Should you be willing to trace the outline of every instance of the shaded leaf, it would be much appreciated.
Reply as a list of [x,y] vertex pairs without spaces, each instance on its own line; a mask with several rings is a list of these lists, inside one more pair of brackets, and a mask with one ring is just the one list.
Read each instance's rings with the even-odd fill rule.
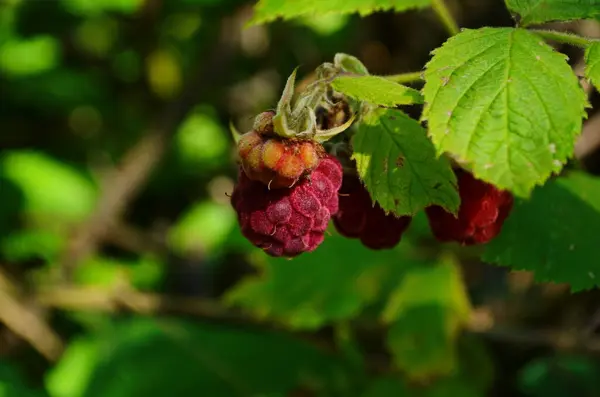
[[461,276],[459,268],[448,260],[439,264],[430,264],[426,266],[413,267],[408,271],[392,296],[383,314],[384,321],[391,323],[386,343],[394,356],[394,363],[411,378],[421,380],[434,376],[451,374],[457,364],[456,338],[460,329],[468,320],[470,313],[470,305]]
[[8,362],[4,361],[0,361],[0,397],[46,397],[47,395],[45,391],[33,388],[26,383],[21,374],[15,366]]
[[90,334],[71,343],[61,360],[47,376],[47,385],[52,397],[115,397],[170,396],[187,395],[193,391],[202,391],[202,395],[213,396],[252,396],[276,394],[285,394],[300,385],[327,392],[332,396],[347,395],[351,381],[343,364],[335,358],[306,343],[272,332],[255,332],[220,326],[173,320],[133,318],[122,322],[107,330]]
[[600,0],[505,0],[508,8],[511,12],[519,15],[519,21],[523,26],[551,21],[565,21],[577,19],[585,19],[600,16]]
[[519,388],[529,397],[560,397],[570,395],[584,397],[591,397],[600,395],[600,385],[598,381],[600,374],[600,367],[597,362],[587,357],[571,355],[563,355],[565,356],[545,357],[536,359],[527,364],[519,376]]
[[442,47],[436,50],[426,69],[424,93],[426,104],[423,117],[428,121],[430,135],[439,153],[448,152],[470,164],[476,177],[522,197],[528,197],[536,184],[542,184],[554,172],[560,171],[563,165],[573,154],[575,137],[580,134],[587,100],[578,80],[567,63],[564,55],[557,53],[534,34],[523,29],[501,28],[483,28],[476,30],[466,30],[448,40]]
[[352,141],[353,157],[356,161],[358,172],[372,198],[377,201],[384,210],[392,211],[398,215],[413,215],[425,207],[434,204],[442,206],[450,212],[456,213],[460,201],[456,185],[456,178],[447,159],[443,158],[436,158],[435,151],[424,130],[419,123],[398,110],[386,109],[376,109],[364,116]]
[[304,254],[292,260],[268,257],[260,252],[264,269],[263,276],[248,278],[228,293],[227,302],[243,308],[261,317],[271,317],[284,321],[294,328],[312,329],[320,327],[326,323],[351,318],[369,303],[375,300],[382,291],[383,280],[398,279],[406,268],[415,261],[402,251],[402,246],[395,250],[373,251],[366,248],[357,242],[338,235],[327,236],[323,244],[312,253]]
[[511,267],[516,270],[534,271],[536,280],[548,282],[569,283],[574,291],[592,288],[597,285],[600,278],[600,262],[595,254],[598,244],[596,236],[600,236],[600,179],[580,172],[573,172],[564,177],[558,178],[535,190],[530,200],[517,201],[500,234],[488,244],[483,259],[489,262]]
[[388,397],[392,396],[397,397],[415,397],[419,396],[415,392],[410,390],[408,386],[400,379],[389,377],[385,378],[381,378],[377,379],[370,385],[362,396],[363,397]]

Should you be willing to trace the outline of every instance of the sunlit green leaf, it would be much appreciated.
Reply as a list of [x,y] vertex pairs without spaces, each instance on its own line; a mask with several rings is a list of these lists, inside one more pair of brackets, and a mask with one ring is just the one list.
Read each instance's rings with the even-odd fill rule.
[[423,98],[419,91],[402,85],[380,76],[369,75],[365,76],[341,76],[332,81],[332,87],[336,90],[344,94],[359,100],[369,102],[378,105],[392,107],[398,105],[419,104],[423,103]]
[[517,196],[528,197],[535,185],[543,183],[554,172],[560,171],[563,165],[573,154],[575,137],[580,134],[587,99],[565,56],[556,52],[533,33],[523,29],[501,28],[482,28],[477,30],[465,30],[448,40],[442,47],[435,50],[433,58],[426,66],[424,92],[426,104],[423,117],[428,121],[429,133],[439,153],[447,152],[470,164],[476,177],[511,191]]
[[138,289],[151,289],[157,287],[161,281],[164,274],[164,269],[161,263],[147,254],[134,260],[119,259],[105,256],[95,256],[88,259],[75,269],[73,277],[73,281],[80,285],[99,287],[114,287],[120,284],[127,283]]
[[43,153],[32,151],[12,151],[0,158],[0,175],[11,181],[21,190],[24,202],[23,211],[29,216],[35,218],[45,218],[49,217],[55,220],[70,221],[80,220],[88,214],[94,208],[96,197],[96,189],[93,183],[78,170]]
[[585,70],[585,77],[590,80],[596,89],[600,91],[600,43],[594,43],[586,48],[585,55],[585,61],[586,65]]
[[278,18],[289,19],[309,15],[325,15],[331,13],[345,14],[352,13],[359,13],[362,17],[374,12],[394,10],[395,11],[402,11],[413,8],[423,8],[430,5],[431,0],[329,0],[325,2],[318,0],[260,0],[255,7],[255,13],[253,19],[249,22],[252,24],[258,24],[270,22]]
[[51,36],[38,36],[26,39],[14,39],[6,41],[0,44],[0,69],[6,74],[10,76],[25,76],[34,75],[55,68],[58,64],[60,60],[60,45],[57,39]]
[[222,245],[236,224],[237,220],[236,214],[231,206],[226,204],[219,204],[208,201],[204,201],[199,203],[191,208],[185,213],[182,216],[169,232],[169,244],[175,251],[183,254],[196,252],[205,253],[210,252]]
[[128,14],[135,12],[144,2],[144,0],[62,0],[64,7],[74,14],[90,16],[108,12],[118,12]]
[[179,128],[176,134],[174,143],[177,156],[183,167],[189,168],[189,172],[193,172],[193,170],[202,171],[209,166],[217,166],[229,161],[228,152],[229,154],[230,144],[227,138],[228,132],[224,126],[213,116],[214,110],[208,107],[198,106],[188,115]]

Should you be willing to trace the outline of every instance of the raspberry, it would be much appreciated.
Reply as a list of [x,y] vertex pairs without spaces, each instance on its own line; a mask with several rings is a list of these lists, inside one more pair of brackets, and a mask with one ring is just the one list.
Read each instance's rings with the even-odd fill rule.
[[238,151],[242,166],[248,178],[268,185],[270,189],[287,188],[292,186],[302,177],[307,175],[318,166],[320,159],[324,153],[322,146],[316,142],[308,140],[286,139],[265,135],[259,131],[269,131],[269,127],[261,124],[261,130],[253,130],[243,135],[238,143]]
[[432,232],[437,239],[443,242],[456,241],[463,245],[483,244],[494,238],[500,231],[505,220],[508,216],[513,205],[513,197],[509,192],[500,190],[492,185],[477,179],[470,173],[463,170],[457,170],[458,185],[461,202],[457,218],[437,205],[426,208],[426,212]]
[[339,210],[333,218],[334,224],[339,233],[350,238],[359,238],[364,246],[375,250],[392,248],[398,244],[404,231],[409,227],[412,218],[407,216],[397,217],[392,214],[387,214],[378,204],[373,202],[368,192],[356,176],[344,175],[342,186],[340,190]]
[[237,213],[243,235],[254,244],[272,256],[294,257],[304,252],[313,251],[324,240],[324,234],[331,216],[338,211],[338,192],[342,179],[342,167],[335,157],[326,156],[309,176],[290,188],[282,189],[270,189],[263,183],[251,180],[240,168],[238,183],[234,190],[231,201]]

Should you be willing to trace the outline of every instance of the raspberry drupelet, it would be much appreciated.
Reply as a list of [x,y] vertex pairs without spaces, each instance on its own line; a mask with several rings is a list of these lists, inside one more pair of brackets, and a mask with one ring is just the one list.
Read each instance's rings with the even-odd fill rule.
[[243,235],[256,246],[262,249],[271,256],[282,257],[294,257],[304,252],[314,251],[322,242],[329,220],[338,210],[338,191],[342,182],[342,168],[338,160],[332,156],[327,156],[322,159],[317,167],[310,175],[300,179],[291,188],[279,189],[271,189],[262,182],[250,179],[241,168],[238,182],[232,195],[231,202],[237,213]]
[[472,174],[464,170],[456,170],[459,191],[461,202],[457,218],[437,205],[426,208],[426,212],[432,232],[438,240],[444,242],[455,241],[463,245],[473,245],[486,243],[498,235],[513,206],[513,195],[509,192],[503,191],[490,184],[475,178]]
[[364,246],[374,250],[393,248],[400,242],[402,235],[411,223],[412,218],[407,216],[397,217],[392,214],[386,214],[379,204],[373,202],[368,192],[362,184],[358,177],[351,175],[344,175],[342,186],[340,190],[339,210],[333,218],[334,224],[339,233],[350,238],[358,238]]

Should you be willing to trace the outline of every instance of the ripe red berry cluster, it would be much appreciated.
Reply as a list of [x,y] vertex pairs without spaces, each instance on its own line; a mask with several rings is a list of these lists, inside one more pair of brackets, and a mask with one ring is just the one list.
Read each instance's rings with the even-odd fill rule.
[[[242,136],[237,145],[241,163],[238,181],[233,193],[231,201],[237,213],[243,236],[272,256],[294,257],[304,252],[314,251],[322,242],[327,225],[332,218],[337,231],[345,237],[359,239],[364,246],[376,250],[393,248],[399,243],[403,234],[410,225],[412,218],[408,216],[397,217],[392,213],[386,213],[372,198],[358,177],[350,173],[344,175],[340,161],[336,157],[326,153],[322,146],[312,139],[283,138],[273,133],[273,112],[266,112],[258,115],[253,130]],[[465,170],[456,170],[461,201],[457,217],[438,206],[431,206],[425,209],[433,235],[441,242],[455,241],[463,245],[485,244],[498,234],[513,205],[512,195],[476,178]]]
[[412,218],[407,216],[397,217],[392,214],[387,214],[378,204],[373,202],[370,195],[357,176],[345,174],[340,192],[339,210],[333,218],[335,227],[340,234],[347,237],[360,239],[361,243],[368,248],[376,250],[394,248],[400,241],[402,235],[411,223]]
[[342,181],[342,166],[336,158],[327,154],[319,143],[308,139],[301,140],[277,137],[273,132],[272,118],[274,113],[266,112],[257,117],[253,130],[242,136],[238,144],[238,149],[241,165],[237,184],[232,195],[232,204],[236,211],[243,235],[256,246],[273,256],[293,257],[305,252],[313,251],[322,241],[331,216],[338,211],[338,194]]
[[500,190],[492,185],[477,179],[469,172],[462,170],[456,170],[459,192],[461,203],[457,217],[447,212],[439,206],[432,206],[425,209],[433,235],[441,242],[456,241],[463,245],[471,245],[487,243],[499,233],[505,220],[508,216],[513,206],[513,197],[509,192]]
[[324,240],[324,234],[332,214],[338,212],[338,193],[342,180],[342,167],[335,157],[325,157],[309,177],[298,181],[292,188],[271,189],[262,182],[252,180],[240,169],[238,182],[232,196],[232,204],[236,210],[243,235],[255,245],[273,256],[293,257],[305,252],[313,251]]

